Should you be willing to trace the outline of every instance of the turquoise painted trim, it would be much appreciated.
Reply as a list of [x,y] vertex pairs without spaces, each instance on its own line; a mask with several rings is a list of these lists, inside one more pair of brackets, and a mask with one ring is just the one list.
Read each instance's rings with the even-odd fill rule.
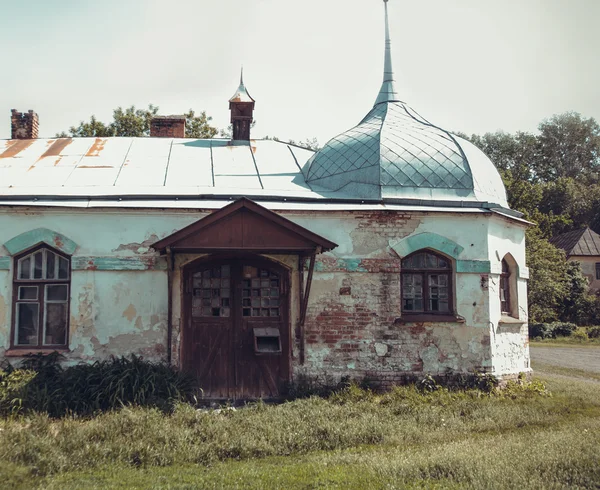
[[10,270],[11,258],[12,257],[0,257],[0,270]]
[[491,273],[491,261],[464,260],[456,260],[456,273]]
[[[358,258],[337,258],[334,265],[330,263],[323,262],[318,260],[315,263],[315,271],[320,272],[327,271],[332,268],[338,270],[350,272],[368,272],[368,270],[364,267],[361,264],[362,259]],[[305,269],[308,270],[310,262],[308,259],[305,263]]]
[[167,270],[167,262],[165,257],[151,256],[129,257],[92,257],[78,256],[72,258],[72,269],[75,271],[79,270],[96,271],[138,271],[163,270]]
[[41,243],[44,243],[68,255],[72,255],[76,250],[78,245],[70,239],[61,234],[45,228],[38,228],[21,234],[13,238],[4,244],[5,247],[11,255],[16,255]]
[[458,259],[464,248],[455,242],[449,239],[437,234],[429,232],[424,232],[418,234],[409,236],[399,241],[395,244],[390,246],[401,258],[405,257],[419,250],[429,248],[440,252],[454,259]]

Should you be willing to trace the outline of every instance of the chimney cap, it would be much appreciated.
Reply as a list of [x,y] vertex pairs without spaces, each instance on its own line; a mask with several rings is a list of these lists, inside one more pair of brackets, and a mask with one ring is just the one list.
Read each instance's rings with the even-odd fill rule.
[[186,116],[182,115],[156,115],[152,117],[152,120],[186,120]]

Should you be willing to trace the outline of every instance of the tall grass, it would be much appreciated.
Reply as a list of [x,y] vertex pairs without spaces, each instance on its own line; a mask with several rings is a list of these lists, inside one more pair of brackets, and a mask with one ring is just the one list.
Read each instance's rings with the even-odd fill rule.
[[55,353],[45,356],[38,355],[26,359],[18,370],[9,365],[0,373],[0,413],[11,414],[36,411],[46,413],[54,418],[69,414],[88,415],[132,404],[140,406],[155,406],[164,410],[170,408],[175,401],[181,401],[190,397],[193,392],[193,379],[164,364],[148,362],[137,356],[116,358],[63,368],[60,362],[61,354]]
[[442,389],[426,394],[414,387],[399,387],[383,396],[352,386],[328,399],[314,397],[272,406],[257,402],[242,409],[214,411],[198,410],[188,404],[179,404],[170,416],[154,408],[126,408],[87,420],[67,417],[56,421],[43,414],[0,421],[0,460],[30,467],[40,474],[51,474],[113,464],[140,467],[166,466],[178,464],[213,464],[220,461],[306,454],[315,451],[341,450],[364,445],[391,445],[401,447],[420,445],[441,444],[449,440],[460,440],[476,435],[555,426],[568,417],[585,414],[588,409],[600,415],[600,400],[572,405],[564,397],[550,396],[535,389],[513,387],[513,394],[489,395],[477,390],[454,392]]

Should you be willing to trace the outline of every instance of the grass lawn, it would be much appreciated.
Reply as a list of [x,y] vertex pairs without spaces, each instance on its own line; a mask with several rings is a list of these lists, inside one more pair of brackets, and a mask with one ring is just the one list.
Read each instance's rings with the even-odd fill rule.
[[553,395],[549,396],[538,385],[492,396],[475,391],[452,393],[442,390],[425,395],[408,386],[378,397],[355,388],[326,400],[314,398],[272,406],[259,404],[235,411],[203,412],[182,405],[169,417],[156,410],[128,408],[85,420],[68,418],[53,420],[40,416],[0,420],[0,480],[5,488],[87,489],[92,488],[378,488],[560,488],[566,487],[597,488],[600,481],[600,390],[597,383],[545,374],[541,377]]

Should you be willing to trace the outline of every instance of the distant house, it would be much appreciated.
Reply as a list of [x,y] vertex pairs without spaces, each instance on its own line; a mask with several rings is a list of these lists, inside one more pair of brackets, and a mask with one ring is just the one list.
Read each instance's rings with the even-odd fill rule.
[[582,269],[585,276],[589,279],[590,285],[590,289],[594,292],[600,292],[600,235],[587,227],[588,228],[573,231],[554,237],[550,240],[552,244],[566,251],[568,261],[577,261],[581,263]]

